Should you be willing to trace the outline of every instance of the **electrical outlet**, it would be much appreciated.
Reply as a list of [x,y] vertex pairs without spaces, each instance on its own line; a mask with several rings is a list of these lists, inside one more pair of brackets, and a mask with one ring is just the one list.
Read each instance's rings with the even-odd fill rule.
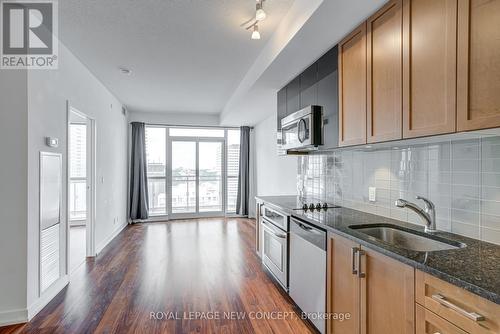
[[376,200],[376,187],[369,187],[369,201],[371,202],[375,202]]

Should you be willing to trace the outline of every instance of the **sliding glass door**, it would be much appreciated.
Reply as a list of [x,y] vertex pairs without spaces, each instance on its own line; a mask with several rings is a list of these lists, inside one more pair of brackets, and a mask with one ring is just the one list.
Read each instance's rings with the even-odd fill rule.
[[198,159],[199,163],[198,169],[199,173],[199,192],[198,196],[199,212],[223,212],[223,151],[224,145],[223,141],[200,141],[198,145],[199,145]]
[[223,214],[224,210],[224,139],[192,137],[174,137],[170,139],[170,159],[171,163],[170,180],[170,210],[169,215],[173,218],[178,218],[196,216]]
[[172,127],[147,125],[146,130],[146,150],[150,216],[157,217],[183,218],[209,216],[219,216],[235,213],[238,178],[239,152],[239,129],[207,128]]
[[182,140],[182,141],[175,140],[171,142],[171,163],[172,161],[171,180],[171,206],[171,214],[179,214],[196,213],[197,209],[196,199],[197,195],[197,142],[195,141]]

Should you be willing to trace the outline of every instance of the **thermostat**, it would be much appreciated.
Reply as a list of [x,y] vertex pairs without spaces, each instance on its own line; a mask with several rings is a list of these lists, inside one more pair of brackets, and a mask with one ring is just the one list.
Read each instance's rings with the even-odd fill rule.
[[59,146],[59,142],[58,138],[48,137],[46,137],[46,145],[53,148],[57,148]]

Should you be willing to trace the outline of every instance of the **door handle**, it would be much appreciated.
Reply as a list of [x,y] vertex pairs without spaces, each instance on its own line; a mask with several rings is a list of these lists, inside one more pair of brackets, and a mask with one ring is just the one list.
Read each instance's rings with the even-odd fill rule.
[[359,249],[358,247],[352,247],[351,252],[351,263],[352,273],[353,275],[357,275],[358,274],[358,270],[356,268],[356,260],[355,262],[357,251],[358,253]]
[[366,274],[362,272],[361,268],[362,266],[362,257],[367,253],[363,250],[358,250],[357,255],[357,273],[359,278],[365,278],[366,276]]
[[314,229],[311,227],[309,227],[301,223],[296,222],[298,223],[296,224],[301,228],[306,231],[310,231]]
[[432,294],[432,299],[436,301],[440,304],[455,311],[461,315],[466,317],[471,320],[478,322],[479,321],[484,321],[485,317],[481,315],[474,312],[469,312],[447,300],[445,297],[440,294],[434,294],[433,296]]

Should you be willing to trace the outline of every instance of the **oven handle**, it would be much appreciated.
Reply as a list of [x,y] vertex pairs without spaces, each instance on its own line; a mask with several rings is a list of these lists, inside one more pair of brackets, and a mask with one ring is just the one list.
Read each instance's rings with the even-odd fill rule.
[[264,220],[263,219],[262,223],[265,229],[266,229],[270,232],[275,236],[282,239],[286,239],[287,236],[285,235],[276,233],[274,229],[268,225],[270,224]]

